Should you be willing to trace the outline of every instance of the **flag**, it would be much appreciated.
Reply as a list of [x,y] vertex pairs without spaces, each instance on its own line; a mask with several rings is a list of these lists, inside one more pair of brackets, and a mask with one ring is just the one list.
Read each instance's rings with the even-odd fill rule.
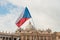
[[16,23],[17,26],[20,27],[21,27],[22,23],[23,25],[27,20],[31,18],[31,16],[29,11],[27,7],[25,7],[25,11],[24,9],[23,13],[21,13],[21,15],[18,19]]

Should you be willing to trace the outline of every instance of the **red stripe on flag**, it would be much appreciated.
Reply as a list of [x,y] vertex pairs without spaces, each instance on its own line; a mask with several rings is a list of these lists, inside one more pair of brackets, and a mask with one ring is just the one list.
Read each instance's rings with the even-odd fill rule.
[[16,24],[19,28],[25,21],[29,19],[30,18],[23,18],[19,20]]

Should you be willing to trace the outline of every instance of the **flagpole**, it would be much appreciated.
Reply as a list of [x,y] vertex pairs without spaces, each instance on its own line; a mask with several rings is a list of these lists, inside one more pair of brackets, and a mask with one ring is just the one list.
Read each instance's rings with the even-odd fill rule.
[[[32,17],[31,14],[30,15],[32,19],[33,25],[35,26],[34,22]],[[29,12],[30,13],[30,12]],[[29,15],[28,16],[29,16]]]
[[[32,17],[32,22],[35,29],[35,24],[33,20],[33,19]],[[31,14],[30,13],[30,15],[31,15]]]

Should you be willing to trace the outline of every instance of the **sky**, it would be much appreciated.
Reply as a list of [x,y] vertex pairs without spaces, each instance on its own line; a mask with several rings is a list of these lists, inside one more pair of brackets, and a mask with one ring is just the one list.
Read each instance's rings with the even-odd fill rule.
[[[49,28],[50,29],[53,31],[55,31],[60,32],[60,0],[0,0],[0,31],[6,31],[11,32],[15,32],[18,27],[17,27],[15,23],[17,19],[20,15],[24,9],[25,7],[29,7],[28,8],[32,17],[33,21],[35,25],[34,27],[39,30],[43,30],[44,29],[45,30]],[[24,25],[23,24],[23,26],[24,26]]]

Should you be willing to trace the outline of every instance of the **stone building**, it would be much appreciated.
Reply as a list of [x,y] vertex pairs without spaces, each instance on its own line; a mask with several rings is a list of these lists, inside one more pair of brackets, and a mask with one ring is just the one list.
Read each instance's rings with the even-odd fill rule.
[[0,32],[0,40],[60,40],[60,32],[51,32],[51,30],[50,29],[44,30],[36,30],[33,26],[33,24],[32,26],[30,22],[29,25],[27,25],[25,30],[21,28],[16,30],[16,32],[14,33],[8,33]]

